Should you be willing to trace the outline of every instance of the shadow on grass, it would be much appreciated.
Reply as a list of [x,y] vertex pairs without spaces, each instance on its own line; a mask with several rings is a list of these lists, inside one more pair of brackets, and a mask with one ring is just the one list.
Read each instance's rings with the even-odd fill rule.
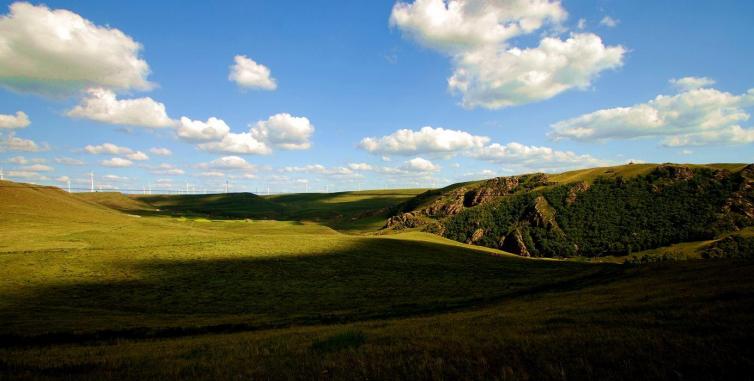
[[[239,256],[225,259],[169,261],[165,260],[134,261],[124,260],[114,265],[137,276],[135,280],[54,284],[34,289],[11,301],[12,318],[5,318],[0,333],[0,344],[9,346],[140,338],[158,338],[213,333],[248,331],[298,325],[326,324],[431,314],[486,305],[510,298],[576,289],[610,281],[625,276],[625,267],[536,260],[496,256],[484,252],[429,242],[374,238],[357,238],[349,247],[329,252],[313,252],[305,255],[265,257]],[[34,315],[37,326],[31,328],[25,319]]]

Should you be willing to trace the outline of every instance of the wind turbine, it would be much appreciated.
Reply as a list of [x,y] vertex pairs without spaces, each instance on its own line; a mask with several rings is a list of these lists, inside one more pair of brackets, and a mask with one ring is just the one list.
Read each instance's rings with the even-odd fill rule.
[[67,181],[68,194],[69,193],[71,193],[71,182],[69,178]]
[[2,168],[0,168],[0,180],[4,180],[4,173]]
[[90,192],[95,192],[95,189],[94,176],[93,172],[90,172],[90,181],[91,185]]

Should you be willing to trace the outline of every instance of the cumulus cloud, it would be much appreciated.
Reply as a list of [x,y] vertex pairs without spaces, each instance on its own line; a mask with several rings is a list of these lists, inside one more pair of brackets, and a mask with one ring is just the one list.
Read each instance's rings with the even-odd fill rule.
[[263,155],[270,154],[274,148],[286,150],[299,150],[311,148],[310,138],[314,132],[314,127],[307,117],[296,117],[286,113],[280,113],[272,116],[265,120],[250,125],[249,132],[239,133],[231,133],[229,127],[221,120],[212,117],[207,122],[191,121],[187,118],[182,118],[179,129],[186,127],[183,138],[202,142],[197,145],[199,149],[211,152],[237,154],[252,154]]
[[440,170],[439,166],[426,159],[419,157],[417,157],[412,159],[405,162],[401,167],[401,169],[412,172],[435,172]]
[[213,169],[233,170],[236,169],[249,170],[255,168],[254,165],[245,160],[245,159],[238,156],[226,156],[213,160],[207,163],[201,163],[198,168]]
[[369,171],[373,170],[373,166],[369,164],[365,163],[348,163],[348,168],[355,171]]
[[177,135],[184,140],[196,142],[203,142],[215,140],[219,140],[226,136],[230,132],[230,128],[223,120],[213,117],[211,117],[205,122],[198,120],[192,120],[186,117],[181,117],[176,129]]
[[160,156],[168,156],[172,155],[172,151],[170,149],[162,147],[154,147],[149,150],[152,154]]
[[626,107],[604,109],[555,123],[551,127],[550,137],[557,139],[565,138],[584,141],[600,141],[616,139],[626,139],[660,137],[666,146],[683,146],[717,144],[738,144],[754,142],[754,128],[744,128],[740,124],[749,120],[750,115],[745,109],[754,106],[754,88],[743,94],[737,95],[709,88],[696,88],[672,96],[660,95],[648,102]]
[[129,160],[138,161],[142,161],[149,160],[148,154],[147,156],[143,151],[138,151],[131,153],[126,155],[126,156]]
[[682,91],[694,90],[699,88],[708,87],[716,83],[714,80],[707,77],[682,77],[684,78],[672,79],[669,81],[672,85]]
[[101,165],[108,167],[129,167],[133,165],[133,162],[130,160],[117,157],[101,161]]
[[11,170],[6,173],[7,177],[13,178],[33,180],[49,180],[48,176],[43,175],[38,172],[32,171],[15,170]]
[[38,6],[23,2],[17,2],[10,5],[10,12],[0,18],[0,84],[11,89],[46,94],[72,91],[88,86],[98,86],[124,90],[131,89],[144,90],[152,88],[152,84],[148,82],[149,66],[139,55],[142,46],[120,30],[106,26],[99,26],[75,13],[63,9],[52,10],[42,5]]
[[[181,175],[185,174],[185,171],[171,164],[167,163],[163,163],[155,167],[149,167],[152,174],[174,176]],[[170,182],[170,179],[162,179],[166,182]]]
[[39,144],[29,139],[24,139],[16,136],[12,133],[8,133],[4,140],[0,134],[0,152],[11,152],[15,151],[26,152],[38,152],[50,150],[50,146],[45,143]]
[[514,37],[534,32],[548,22],[559,23],[567,18],[567,13],[559,3],[546,0],[523,0],[488,2],[477,0],[418,0],[411,4],[399,2],[394,5],[390,18],[390,24],[399,27],[404,33],[425,46],[443,51],[460,52],[500,44]]
[[249,133],[228,133],[219,141],[208,142],[199,144],[198,148],[206,151],[220,153],[247,154],[265,155],[271,153],[272,151],[265,143],[258,140]]
[[133,150],[127,147],[120,146],[110,143],[104,143],[99,145],[89,145],[85,146],[84,151],[90,154],[99,154],[122,155],[129,154],[134,152]]
[[526,169],[534,169],[538,170],[559,169],[573,167],[586,167],[604,165],[607,163],[588,155],[580,155],[570,151],[562,151],[556,150],[550,147],[540,146],[528,146],[516,142],[513,142],[503,145],[495,143],[478,150],[472,153],[471,157],[481,160]]
[[21,167],[21,170],[25,171],[42,172],[49,172],[54,170],[54,168],[47,165],[41,164],[35,164],[33,165],[32,165]]
[[386,154],[409,155],[438,153],[451,154],[470,149],[482,147],[489,142],[490,138],[482,136],[476,136],[464,131],[435,128],[426,125],[417,131],[406,129],[399,130],[389,135],[378,138],[368,137],[361,140],[359,147],[371,153],[382,155]]
[[295,117],[287,113],[280,113],[269,117],[266,121],[258,121],[254,127],[250,130],[253,137],[274,147],[286,150],[299,150],[311,148],[310,138],[314,132],[314,127],[306,117]]
[[418,0],[410,4],[398,1],[393,8],[390,19],[391,25],[398,27],[403,33],[421,44],[449,55],[455,68],[448,82],[450,91],[461,95],[463,105],[469,108],[480,107],[495,109],[543,100],[573,88],[587,88],[600,72],[621,66],[625,49],[620,46],[605,46],[599,36],[589,33],[572,34],[566,41],[556,37],[544,37],[535,48],[521,48],[510,45],[511,38],[532,33],[548,25],[557,31],[567,16],[559,1],[537,0],[519,0],[492,2],[477,0]]
[[245,88],[252,88],[266,90],[275,90],[277,87],[276,79],[272,78],[270,69],[243,55],[236,55],[234,58],[235,64],[230,67],[229,80],[234,82],[239,86]]
[[109,181],[113,181],[118,182],[127,181],[128,179],[128,177],[121,176],[110,174],[108,174],[102,177],[102,178]]
[[600,25],[602,25],[611,28],[615,27],[619,24],[619,20],[613,18],[609,16],[604,16],[600,21]]
[[67,112],[68,116],[77,118],[88,119],[104,123],[152,128],[158,128],[172,126],[175,122],[167,116],[165,105],[149,97],[130,99],[118,99],[113,91],[102,88],[89,88],[80,104]]
[[470,52],[456,59],[456,69],[448,81],[449,90],[462,95],[462,104],[469,108],[480,107],[496,109],[549,99],[567,90],[574,88],[584,89],[589,87],[593,79],[602,71],[621,66],[625,48],[618,46],[605,46],[598,35],[587,33],[578,33],[565,40],[554,37],[548,37],[541,40],[539,46],[525,49],[513,48],[504,51],[488,50],[481,50]]
[[21,111],[17,111],[15,115],[0,114],[0,129],[18,129],[27,127],[31,123],[26,113]]

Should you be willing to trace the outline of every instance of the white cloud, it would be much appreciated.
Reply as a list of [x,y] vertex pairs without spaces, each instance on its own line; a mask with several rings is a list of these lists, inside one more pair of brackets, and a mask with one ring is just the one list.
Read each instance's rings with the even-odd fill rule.
[[250,130],[253,137],[259,141],[284,150],[298,150],[307,149],[311,147],[310,137],[314,132],[314,127],[306,117],[295,117],[287,113],[281,113],[269,117],[266,121],[258,121],[254,127]]
[[204,142],[216,140],[220,140],[229,134],[231,128],[222,120],[211,116],[205,123],[199,120],[192,120],[186,117],[181,117],[176,130],[177,135],[184,140],[196,142]]
[[70,181],[71,180],[70,177],[66,176],[61,176],[57,178],[56,177],[55,181],[63,183],[66,183]]
[[584,18],[580,18],[577,23],[577,28],[580,30],[582,30],[586,28],[586,21]]
[[137,161],[142,161],[149,160],[149,157],[144,152],[140,151],[137,151],[126,155],[126,158],[130,160]]
[[620,21],[609,16],[605,16],[601,19],[600,23],[601,25],[606,26],[610,28],[616,27],[618,25]]
[[27,127],[31,123],[26,113],[21,111],[17,111],[15,115],[0,114],[0,129],[18,129]]
[[241,170],[246,170],[255,169],[254,165],[248,162],[244,159],[238,156],[225,156],[214,160],[207,163],[203,163],[199,165],[200,168],[211,169],[217,169],[232,170],[236,169]]
[[156,101],[149,97],[130,99],[118,99],[113,91],[102,88],[91,88],[86,90],[86,95],[79,104],[65,114],[71,117],[87,119],[110,124],[138,126],[152,128],[159,128],[175,125],[174,121],[167,116],[164,104]]
[[684,77],[677,79],[672,79],[669,81],[673,86],[682,91],[694,90],[699,88],[708,87],[716,83],[714,80],[707,77]]
[[15,164],[24,165],[29,163],[29,160],[22,156],[15,156],[6,160],[6,162],[12,163]]
[[118,182],[127,181],[128,179],[128,177],[121,176],[110,174],[103,176],[102,178],[109,181],[113,181]]
[[572,34],[566,41],[555,37],[547,37],[541,40],[539,46],[525,49],[513,48],[502,51],[489,49],[473,51],[456,58],[456,69],[448,81],[449,90],[462,94],[462,104],[469,108],[480,107],[495,109],[529,103],[548,99],[572,88],[586,89],[600,72],[621,66],[625,49],[620,46],[605,46],[599,36],[590,33]]
[[[167,163],[163,163],[155,167],[151,167],[151,174],[174,176],[181,175],[185,174],[185,171],[171,164]],[[162,179],[167,181],[165,182],[170,182],[170,179]]]
[[15,2],[10,7],[10,13],[0,18],[0,84],[15,90],[42,93],[68,93],[73,90],[92,85],[124,90],[129,89],[147,90],[153,85],[146,80],[150,70],[147,63],[138,56],[142,46],[120,30],[106,26],[98,26],[75,13],[65,10],[52,10],[44,6],[36,6],[23,2]]
[[394,6],[389,22],[421,44],[449,55],[453,61],[454,71],[447,84],[450,90],[461,95],[463,105],[470,108],[479,107],[495,109],[543,100],[573,88],[585,89],[600,72],[621,66],[625,49],[620,46],[605,46],[599,36],[589,33],[574,34],[565,40],[555,37],[544,37],[535,48],[518,48],[508,43],[512,38],[534,32],[549,24],[556,32],[561,29],[560,24],[568,16],[559,1],[537,0],[519,0],[492,2],[476,0],[418,0],[411,4],[399,2]]
[[533,1],[525,0],[487,2],[471,0],[418,0],[411,4],[397,2],[393,8],[390,18],[390,24],[398,27],[406,34],[421,44],[434,49],[447,52],[460,52],[500,44],[519,35],[531,33],[542,27],[545,22],[558,23],[566,19],[567,14],[558,1],[538,0]]
[[104,143],[100,145],[89,145],[85,146],[84,151],[90,154],[101,154],[120,155],[124,155],[129,154],[134,152],[133,150],[127,147],[120,146],[110,143]]
[[177,130],[178,136],[185,140],[198,142],[197,147],[202,150],[211,152],[233,154],[249,154],[264,155],[272,153],[273,148],[288,150],[299,150],[311,148],[310,139],[315,129],[307,117],[296,117],[286,113],[271,115],[267,120],[259,121],[250,126],[249,132],[237,133],[230,132],[230,127],[222,120],[212,117],[207,122],[195,121],[185,117],[181,118]]
[[160,156],[168,156],[172,155],[172,151],[170,149],[162,147],[154,147],[150,149],[150,153]]
[[320,164],[308,164],[310,165],[298,166],[288,166],[281,169],[282,172],[293,173],[324,173],[327,169],[326,167]]
[[556,139],[565,138],[584,141],[601,141],[615,139],[624,139],[660,137],[666,146],[684,146],[714,144],[742,144],[754,142],[754,128],[744,128],[739,124],[749,120],[750,114],[744,109],[754,106],[754,89],[749,90],[746,94],[736,95],[709,88],[698,88],[670,96],[660,95],[648,102],[628,107],[622,107],[600,110],[556,123],[551,126],[550,136]]
[[245,88],[253,88],[267,90],[275,90],[277,86],[276,80],[271,77],[270,69],[243,55],[236,55],[234,58],[235,64],[230,67],[230,73],[228,78],[239,86]]
[[606,164],[606,162],[597,159],[589,155],[581,155],[568,151],[559,151],[550,147],[540,146],[528,146],[516,142],[513,142],[503,145],[496,143],[492,144],[472,153],[471,157],[481,160],[524,169],[542,170],[567,168],[572,167],[592,167]]
[[424,159],[420,157],[417,157],[412,159],[405,162],[403,166],[400,167],[401,169],[412,172],[435,172],[440,170],[440,167],[428,160]]
[[226,175],[225,173],[217,171],[207,171],[199,174],[200,176],[209,177],[225,177]]
[[57,157],[56,159],[55,157],[55,162],[65,165],[76,166],[84,165],[85,163],[84,161],[73,158],[67,157]]
[[49,172],[54,170],[55,169],[51,167],[46,165],[40,164],[33,164],[35,165],[25,166],[20,169],[24,171],[43,172]]
[[2,136],[0,136],[0,152],[11,152],[15,151],[28,152],[37,152],[46,151],[50,149],[50,148],[46,143],[38,144],[32,140],[28,139],[24,139],[16,136],[12,133],[8,133],[5,140],[1,140]]
[[222,138],[222,140],[213,142],[202,143],[198,145],[198,148],[205,151],[220,153],[249,154],[265,155],[272,152],[270,148],[264,143],[253,137],[251,133],[229,133]]
[[365,163],[352,163],[348,164],[348,168],[355,171],[369,171],[373,170],[373,169],[372,165]]
[[11,178],[27,179],[32,180],[48,180],[49,178],[43,175],[38,172],[32,171],[27,171],[11,170],[6,173],[7,176]]
[[464,131],[430,127],[426,126],[417,131],[406,129],[399,130],[389,135],[378,138],[370,137],[361,140],[359,147],[371,153],[378,154],[392,154],[405,155],[439,153],[451,154],[470,149],[482,147],[489,142],[490,138],[482,136],[476,136]]
[[101,165],[108,167],[128,167],[132,166],[133,162],[130,160],[117,157],[101,161]]

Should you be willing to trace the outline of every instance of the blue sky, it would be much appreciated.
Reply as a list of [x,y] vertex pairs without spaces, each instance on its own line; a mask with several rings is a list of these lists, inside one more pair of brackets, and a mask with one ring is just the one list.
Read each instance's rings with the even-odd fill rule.
[[[0,163],[7,180],[87,188],[90,170],[101,187],[124,189],[172,189],[221,190],[227,178],[233,190],[280,192],[439,186],[458,181],[536,171],[552,171],[629,162],[754,162],[754,130],[748,117],[754,105],[754,3],[747,1],[562,1],[422,1],[220,2],[208,3],[172,1],[1,3],[0,13]],[[212,130],[197,138],[211,117],[221,121],[230,131]],[[238,70],[252,79],[230,80],[235,56],[245,56]],[[124,101],[150,98],[147,111]],[[234,139],[252,140],[258,149],[233,145]],[[121,63],[141,60],[149,70]],[[171,155],[157,155],[153,148],[167,148]],[[153,104],[162,104],[165,112],[154,114]],[[195,123],[181,129],[182,116]]]

